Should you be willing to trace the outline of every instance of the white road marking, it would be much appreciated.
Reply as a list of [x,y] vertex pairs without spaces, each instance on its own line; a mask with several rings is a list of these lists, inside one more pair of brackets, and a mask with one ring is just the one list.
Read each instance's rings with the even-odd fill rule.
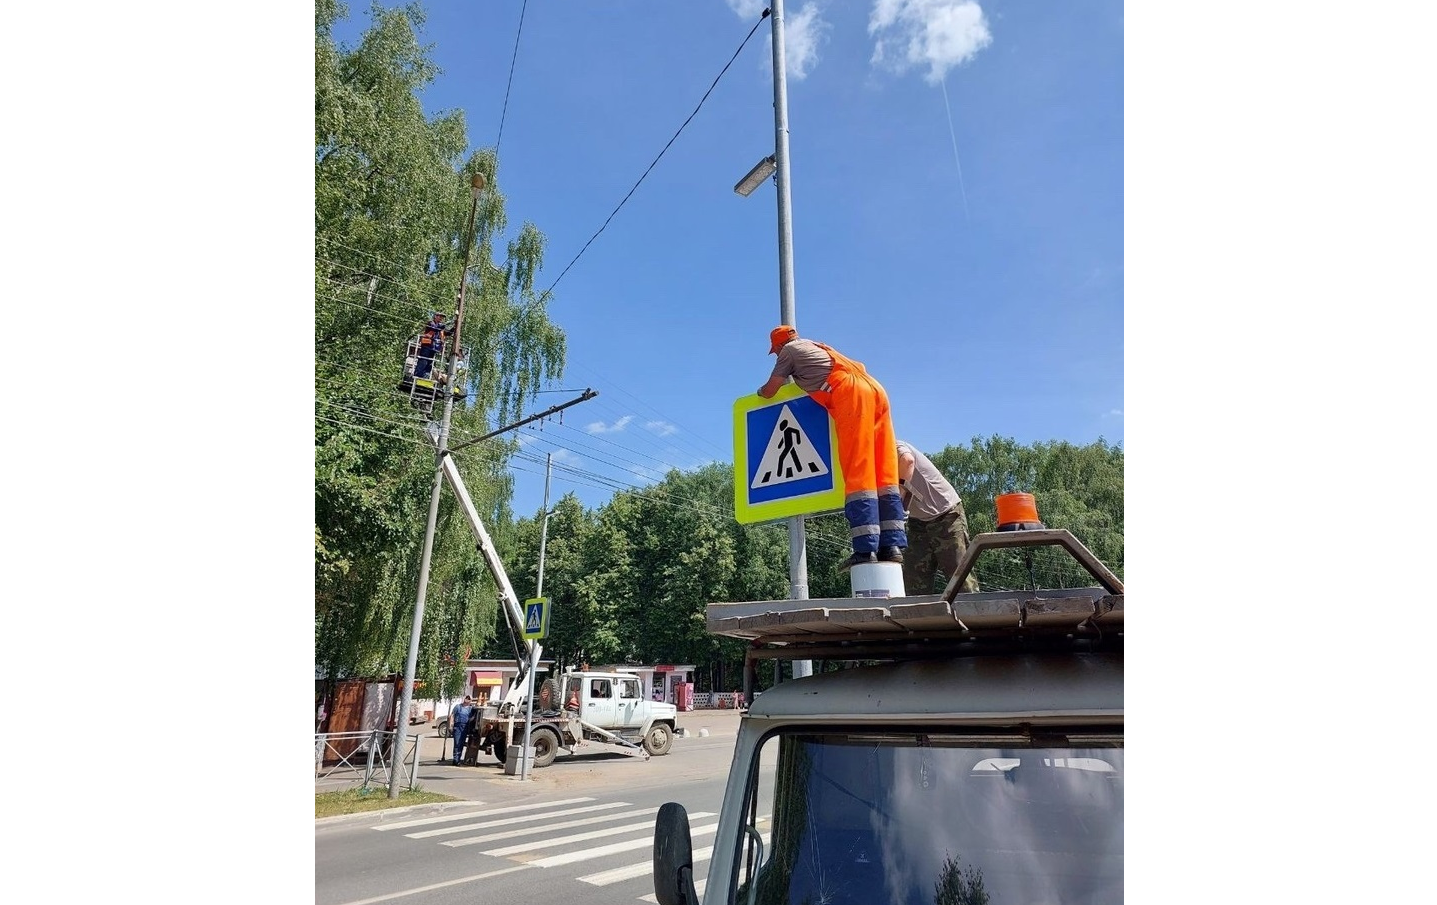
[[486,835],[454,840],[441,843],[446,846],[457,847],[517,837],[561,829],[656,813],[658,808],[650,808],[586,818]]
[[407,834],[408,838],[423,838],[521,823],[529,823],[556,817],[629,806],[628,802],[614,802],[603,804],[499,819]]
[[[528,862],[534,866],[547,868],[642,848],[653,844],[652,837],[646,837],[566,854],[553,856]],[[706,827],[694,828],[691,834],[698,835],[715,832],[717,823]],[[715,816],[711,814],[695,814],[694,816]]]
[[[609,827],[589,832],[519,844],[502,848],[486,850],[483,854],[497,856],[505,856],[511,854],[613,836],[620,833],[644,829],[653,830],[656,820],[648,820],[616,827]],[[715,816],[712,814],[700,812],[690,816],[695,817]]]
[[[592,885],[603,886],[652,873],[653,867],[652,859],[634,864],[576,878]],[[712,854],[713,846],[704,848],[693,851],[693,859],[695,863],[709,859]]]
[[496,814],[523,811],[532,813],[535,808],[550,807],[592,801],[593,797],[582,797],[534,804],[487,810],[482,812],[469,812],[376,825],[372,829],[383,831],[446,822],[458,819],[466,819],[483,814]]
[[511,867],[499,869],[482,874],[470,876],[400,891],[383,895],[350,902],[342,905],[368,905],[453,886],[483,880],[529,868],[532,865],[520,864]]

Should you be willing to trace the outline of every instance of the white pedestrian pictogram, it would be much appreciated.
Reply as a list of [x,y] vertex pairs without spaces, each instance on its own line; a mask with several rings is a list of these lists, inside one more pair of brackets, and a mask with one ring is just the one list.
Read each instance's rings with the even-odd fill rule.
[[818,453],[786,403],[781,409],[779,417],[755,472],[749,489],[754,489],[829,474],[829,468]]
[[526,632],[537,632],[541,630],[541,606],[535,605],[530,607],[526,627]]

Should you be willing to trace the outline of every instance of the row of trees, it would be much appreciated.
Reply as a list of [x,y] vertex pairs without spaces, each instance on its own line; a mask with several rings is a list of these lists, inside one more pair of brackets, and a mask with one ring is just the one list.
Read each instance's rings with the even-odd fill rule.
[[[466,243],[472,243],[463,337],[471,352],[469,399],[455,409],[454,437],[478,436],[520,417],[544,381],[562,376],[565,340],[533,285],[543,263],[544,236],[528,222],[499,250],[493,240],[508,228],[493,152],[469,153],[462,112],[426,117],[417,95],[437,73],[415,37],[423,16],[417,7],[373,11],[373,23],[353,50],[336,47],[332,28],[344,11],[334,0],[316,3],[315,116],[315,658],[330,677],[400,673],[407,655],[424,528],[434,473],[433,447],[422,435],[423,420],[395,390],[405,343],[434,310],[453,312]],[[701,664],[700,685],[728,689],[737,681],[744,646],[706,633],[703,613],[708,602],[787,598],[789,544],[784,526],[741,526],[733,519],[731,466],[712,465],[691,473],[672,472],[655,486],[620,493],[592,512],[569,494],[552,507],[544,553],[544,593],[554,601],[546,652],[560,663],[677,662]],[[996,437],[929,454],[962,492],[974,533],[993,528],[993,497],[1016,488],[1035,492],[1045,522],[1070,529],[1121,576],[1123,541],[1123,461],[1120,447],[1058,443],[1024,446]],[[450,494],[444,494],[439,515],[420,647],[419,678],[441,694],[457,693],[468,655],[511,656],[516,649],[498,610],[497,589]],[[507,465],[513,446],[492,441],[466,448],[457,461],[521,599],[536,595],[543,515],[514,519]],[[998,552],[979,561],[977,573],[985,588],[1089,584],[1088,576],[1054,550],[1028,560]],[[831,514],[807,522],[811,598],[846,596],[850,588],[836,566],[849,552],[846,522]],[[487,177],[475,235],[467,235],[470,174]]]
[[[418,96],[438,72],[415,37],[424,20],[419,6],[372,10],[372,23],[355,49],[336,47],[332,29],[347,11],[334,0],[317,0],[315,25],[315,661],[332,676],[384,674],[402,669],[411,625],[422,535],[434,472],[433,447],[423,438],[421,417],[396,390],[406,343],[435,310],[453,313],[468,245],[463,340],[471,350],[469,398],[454,411],[455,436],[482,434],[526,409],[543,381],[562,376],[565,334],[547,318],[546,300],[535,292],[535,277],[543,265],[544,236],[528,222],[501,249],[494,246],[509,224],[492,151],[469,153],[463,112],[426,117]],[[494,625],[494,589],[463,527],[446,505],[433,551],[425,652],[426,673],[435,679],[436,665],[488,640]],[[466,456],[465,468],[475,502],[505,523],[509,493],[504,444],[485,444]],[[482,172],[487,185],[470,235],[470,176]]]
[[[715,602],[786,599],[789,595],[787,531],[785,525],[743,526],[733,518],[733,467],[715,464],[691,473],[671,472],[656,486],[620,493],[596,511],[586,511],[572,494],[552,508],[544,553],[544,594],[553,601],[546,653],[561,664],[682,662],[700,665],[699,685],[727,691],[740,674],[744,643],[709,635],[705,625],[706,605]],[[1021,446],[1009,439],[995,437],[941,450],[929,456],[962,494],[973,534],[996,529],[995,496],[1016,490],[1033,492],[1046,525],[1068,528],[1121,578],[1123,570],[1123,450],[1100,441],[1083,446],[1060,442]],[[1041,548],[1029,560],[1018,550],[988,551],[978,559],[975,571],[984,590],[1089,586],[1095,583],[1084,569],[1058,548]],[[850,552],[847,524],[840,514],[807,519],[810,598],[850,596],[849,578],[837,566]],[[535,593],[543,525],[542,513],[518,520],[511,535],[510,578],[521,598]],[[929,589],[907,588],[909,594],[935,593],[942,585]]]

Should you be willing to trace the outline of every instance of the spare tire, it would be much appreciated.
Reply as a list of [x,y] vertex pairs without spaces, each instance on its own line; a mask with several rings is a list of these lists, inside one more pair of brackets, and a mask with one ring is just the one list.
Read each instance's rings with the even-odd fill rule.
[[557,681],[551,677],[542,681],[536,689],[534,707],[535,711],[557,711],[559,707],[559,690]]

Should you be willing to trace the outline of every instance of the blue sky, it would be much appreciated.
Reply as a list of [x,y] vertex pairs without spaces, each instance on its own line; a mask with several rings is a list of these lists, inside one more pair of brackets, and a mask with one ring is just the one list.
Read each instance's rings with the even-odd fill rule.
[[[808,1],[785,4],[795,311],[799,330],[863,362],[889,391],[897,433],[929,451],[995,434],[1019,441],[1123,442],[1123,11],[1121,2],[1034,4],[956,0]],[[555,455],[554,497],[573,489],[589,507],[606,502],[615,487],[643,485],[670,468],[732,460],[732,403],[767,380],[767,331],[779,321],[777,194],[773,179],[744,199],[732,186],[775,146],[770,22],[766,19],[671,146],[665,149],[758,20],[764,4],[751,0],[644,4],[429,0],[423,39],[443,72],[422,98],[428,113],[463,109],[472,147],[499,145],[499,177],[512,229],[532,221],[549,239],[539,287],[555,289],[550,312],[570,338],[567,375],[534,405],[535,412],[593,388],[600,396],[566,411],[563,422],[524,430],[525,456],[516,461],[516,512],[529,515],[541,506],[543,455]],[[352,46],[369,20],[367,6],[353,5],[335,38]],[[583,254],[579,254],[662,151],[662,157]]]

